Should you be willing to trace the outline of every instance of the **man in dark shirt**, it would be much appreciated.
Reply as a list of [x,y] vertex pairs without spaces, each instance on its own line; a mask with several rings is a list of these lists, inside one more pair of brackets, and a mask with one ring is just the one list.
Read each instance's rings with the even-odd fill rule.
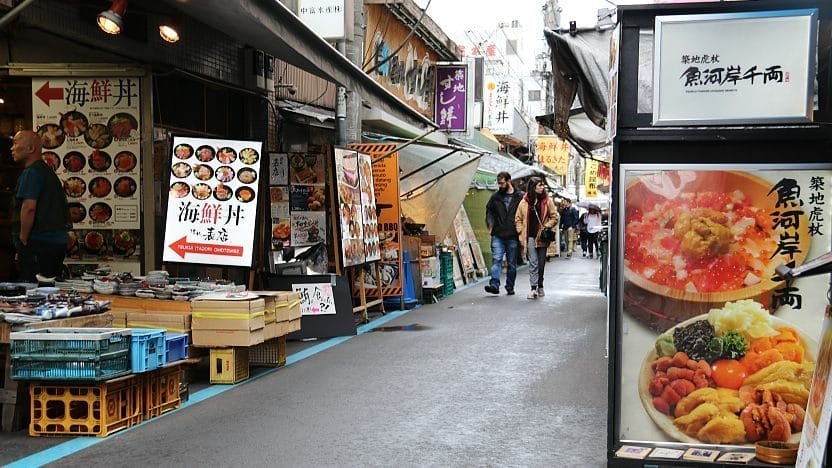
[[517,259],[519,240],[515,222],[515,215],[519,204],[523,197],[523,192],[513,187],[510,174],[506,172],[500,172],[497,176],[498,189],[489,200],[486,207],[486,224],[491,230],[491,249],[492,255],[491,280],[485,288],[486,292],[493,294],[499,294],[500,280],[503,257],[505,257],[507,268],[505,288],[508,295],[513,295],[516,277]]
[[17,252],[18,275],[20,280],[35,282],[37,274],[51,278],[59,277],[63,264],[68,240],[67,219],[67,199],[61,182],[55,173],[41,158],[41,139],[37,133],[30,131],[20,131],[14,136],[11,150],[14,161],[22,164],[26,167],[19,177],[15,196],[16,208],[13,213],[12,233]]
[[565,248],[566,258],[570,258],[576,246],[577,234],[576,230],[580,219],[578,210],[572,205],[571,200],[567,199],[564,199],[564,208],[560,220],[560,227],[562,231],[562,235],[565,240]]

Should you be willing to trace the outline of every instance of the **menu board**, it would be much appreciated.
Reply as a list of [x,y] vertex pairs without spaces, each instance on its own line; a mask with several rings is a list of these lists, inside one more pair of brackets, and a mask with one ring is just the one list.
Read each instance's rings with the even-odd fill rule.
[[262,142],[182,137],[174,137],[170,168],[170,179],[166,221],[164,261],[250,267],[257,209],[258,176]]
[[[722,167],[718,170],[697,166],[657,167],[653,166],[622,166],[622,257],[619,266],[622,276],[620,425],[619,434],[621,441],[674,442],[752,447],[756,438],[797,442],[802,437],[799,424],[778,424],[783,421],[802,421],[807,405],[811,376],[817,360],[828,278],[821,276],[781,281],[774,272],[781,263],[795,267],[830,250],[830,203],[832,172],[830,166],[804,167]],[[763,390],[770,390],[775,400],[783,399],[797,406],[766,413],[769,420],[746,428],[740,416],[764,408]]]
[[339,148],[335,148],[335,167],[338,190],[340,229],[341,229],[342,257],[343,266],[348,267],[363,264],[365,260],[361,199],[359,187],[358,154],[357,152]]
[[63,182],[69,205],[69,214],[73,225],[67,255],[71,259],[137,258],[140,243],[141,211],[141,175],[140,152],[141,135],[140,80],[132,77],[62,78],[32,78],[33,129],[41,136],[44,160],[56,173]]
[[370,262],[380,260],[381,254],[376,203],[373,174],[373,168],[371,155],[363,153],[358,153],[360,176],[360,186],[364,239],[365,261]]
[[831,450],[827,445],[832,419],[832,392],[830,388],[832,384],[832,340],[832,306],[827,306],[825,318],[821,335],[820,349],[817,359],[817,364],[811,386],[805,420],[800,443],[796,467],[823,466],[825,453]]

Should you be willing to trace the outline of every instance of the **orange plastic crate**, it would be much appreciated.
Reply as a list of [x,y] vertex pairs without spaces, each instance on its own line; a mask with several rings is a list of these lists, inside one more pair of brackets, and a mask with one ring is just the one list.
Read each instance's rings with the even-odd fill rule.
[[142,408],[144,419],[149,419],[158,416],[181,406],[180,392],[181,374],[182,369],[180,365],[174,365],[169,367],[165,367],[148,373],[144,375],[143,389],[144,395]]
[[136,425],[142,421],[142,386],[140,377],[130,375],[95,384],[44,384],[33,382],[30,385],[31,408],[29,432],[30,436],[71,435],[90,435],[104,437],[121,430]]

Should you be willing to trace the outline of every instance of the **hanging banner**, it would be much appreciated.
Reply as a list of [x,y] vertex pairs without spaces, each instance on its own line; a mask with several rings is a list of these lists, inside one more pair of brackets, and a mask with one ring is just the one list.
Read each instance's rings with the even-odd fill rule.
[[598,192],[597,188],[598,182],[598,174],[599,162],[595,160],[586,158],[585,161],[585,175],[584,180],[585,194],[585,198],[589,199],[598,197]]
[[[818,15],[817,9],[719,14],[656,16],[655,21],[653,125],[710,125],[767,123],[802,123],[812,121]],[[697,44],[694,51],[690,44]]]
[[254,232],[256,222],[259,160],[262,142],[183,137],[174,137],[170,174],[170,190],[167,208],[163,261],[250,267],[252,259]]
[[[800,441],[801,425],[789,423],[810,414],[808,403],[813,371],[829,364],[817,360],[828,278],[820,276],[781,281],[774,273],[778,265],[797,266],[830,250],[832,168],[828,166],[757,167],[741,166],[715,169],[693,166],[658,169],[653,166],[622,166],[622,204],[623,256],[618,267],[622,272],[620,434],[621,441],[674,442],[722,446],[752,446],[756,439]],[[760,397],[764,389],[796,406],[766,412],[767,421],[745,425],[742,418],[765,407]]]
[[466,111],[467,93],[467,64],[454,64],[452,65],[436,65],[436,97],[434,121],[441,130],[463,132],[467,130],[467,115]]
[[507,77],[498,77],[490,76],[485,78],[484,83],[483,105],[484,109],[483,126],[488,129],[495,135],[509,135],[513,133],[514,123],[514,119],[513,92],[511,83]]
[[567,174],[571,145],[567,140],[554,136],[537,136],[535,143],[536,151],[538,156],[538,160],[541,164],[555,172],[558,176]]

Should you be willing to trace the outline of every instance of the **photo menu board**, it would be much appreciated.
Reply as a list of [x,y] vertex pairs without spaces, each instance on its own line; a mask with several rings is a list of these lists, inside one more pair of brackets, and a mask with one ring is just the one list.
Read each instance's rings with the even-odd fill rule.
[[163,261],[249,267],[252,260],[254,232],[256,223],[259,169],[262,142],[182,137],[174,137],[170,168],[170,179]]
[[[804,419],[812,373],[819,364],[818,355],[828,277],[820,276],[783,281],[774,274],[778,265],[797,266],[830,250],[832,167],[722,167],[718,170],[697,166],[657,167],[651,166],[622,166],[622,278],[620,416],[619,438],[623,441],[752,446],[755,439],[800,441],[801,435],[799,424],[775,431],[762,424],[750,434],[741,419],[743,411],[755,412],[765,404],[759,397],[766,389],[796,406],[777,416],[787,420]],[[685,380],[671,385],[665,375]],[[685,353],[684,364],[677,353]]]
[[380,259],[380,245],[372,169],[372,161],[370,155],[346,149],[335,148],[335,167],[338,190],[338,202],[341,233],[342,259],[344,267],[359,265]]
[[137,260],[140,247],[141,209],[141,133],[140,78],[122,77],[32,78],[33,129],[41,136],[43,159],[56,173],[62,181],[69,205],[69,215],[73,225],[67,252],[68,259],[100,260],[114,258]]
[[358,153],[360,174],[360,188],[364,237],[365,259],[366,262],[370,262],[380,260],[381,254],[375,193],[374,185],[372,157],[368,154],[362,153]]

